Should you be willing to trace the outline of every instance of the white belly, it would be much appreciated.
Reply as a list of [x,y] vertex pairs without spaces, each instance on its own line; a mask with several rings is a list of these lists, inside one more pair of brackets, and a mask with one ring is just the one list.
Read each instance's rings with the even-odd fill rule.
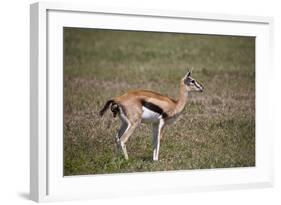
[[145,122],[157,122],[161,117],[162,116],[158,113],[154,112],[150,110],[145,107],[142,107],[143,111],[142,116],[142,120]]

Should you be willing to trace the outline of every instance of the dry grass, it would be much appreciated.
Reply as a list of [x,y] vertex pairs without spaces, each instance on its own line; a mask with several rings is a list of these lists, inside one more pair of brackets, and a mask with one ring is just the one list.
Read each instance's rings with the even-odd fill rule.
[[[199,35],[165,34],[141,32],[128,32],[65,28],[64,33],[64,175],[75,175],[111,173],[145,171],[153,171],[240,167],[255,166],[255,39],[248,37],[235,37]],[[135,132],[127,143],[128,153],[130,158],[127,162],[117,152],[113,138],[121,123],[109,112],[102,118],[98,117],[98,112],[107,99],[120,94],[130,89],[140,88],[153,90],[177,98],[179,80],[186,72],[186,64],[194,66],[193,77],[204,84],[205,89],[203,93],[191,93],[185,110],[180,119],[174,124],[165,129],[164,137],[161,143],[159,162],[152,162],[152,140],[151,125],[142,124]]]

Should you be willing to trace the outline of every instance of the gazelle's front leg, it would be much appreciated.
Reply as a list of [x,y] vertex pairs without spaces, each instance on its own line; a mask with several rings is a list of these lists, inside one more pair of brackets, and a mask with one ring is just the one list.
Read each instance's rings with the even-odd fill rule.
[[162,132],[161,134],[164,125],[164,121],[165,120],[161,119],[160,118],[159,123],[155,124],[153,124],[153,159],[154,161],[158,161],[159,157],[160,142],[161,136]]

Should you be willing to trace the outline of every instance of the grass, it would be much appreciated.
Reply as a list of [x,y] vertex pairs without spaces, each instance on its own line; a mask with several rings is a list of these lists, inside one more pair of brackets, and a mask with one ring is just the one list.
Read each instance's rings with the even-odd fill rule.
[[[203,35],[118,31],[70,28],[64,28],[64,175],[75,175],[134,172],[199,169],[239,167],[246,167],[255,166],[255,39],[250,37]],[[115,146],[114,137],[120,125],[120,121],[109,112],[102,118],[98,117],[98,112],[107,100],[130,89],[150,89],[167,95],[173,98],[177,97],[179,81],[187,71],[187,65],[194,67],[193,77],[203,84],[205,88],[203,93],[192,93],[189,98],[187,106],[179,120],[165,129],[160,149],[160,161],[152,162],[152,136],[151,125],[143,124],[136,130],[127,143],[129,161],[124,160],[122,155],[118,154]]]

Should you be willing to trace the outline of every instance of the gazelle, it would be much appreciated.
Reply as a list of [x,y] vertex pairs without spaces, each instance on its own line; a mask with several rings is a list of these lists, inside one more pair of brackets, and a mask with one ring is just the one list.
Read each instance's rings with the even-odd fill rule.
[[203,92],[203,86],[199,84],[196,80],[191,77],[191,72],[189,72],[180,80],[179,96],[177,100],[172,99],[168,97],[152,91],[146,90],[135,90],[127,92],[122,95],[107,101],[99,114],[102,116],[110,106],[114,117],[118,115],[122,123],[120,128],[116,135],[116,141],[118,148],[122,150],[125,158],[128,159],[128,156],[125,144],[136,128],[142,123],[153,123],[153,161],[158,161],[159,157],[160,140],[162,137],[162,132],[165,125],[172,123],[177,119],[182,112],[187,102],[188,92],[195,91]]

